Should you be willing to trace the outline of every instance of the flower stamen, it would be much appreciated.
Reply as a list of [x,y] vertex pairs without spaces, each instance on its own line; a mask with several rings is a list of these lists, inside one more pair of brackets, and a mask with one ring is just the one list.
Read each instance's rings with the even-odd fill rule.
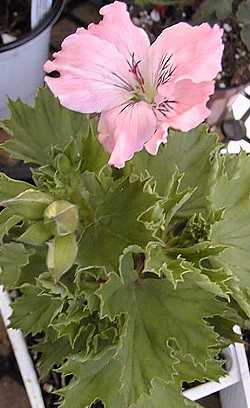
[[177,101],[169,99],[165,99],[157,105],[155,104],[152,106],[154,110],[156,110],[161,113],[164,117],[167,117],[167,115],[169,112],[174,110],[174,107],[171,105],[177,103]]
[[160,85],[164,85],[165,84],[171,79],[172,75],[176,69],[176,66],[175,66],[171,63],[172,55],[168,55],[167,52],[162,58],[159,64],[156,77],[156,87],[157,89]]
[[114,72],[111,72],[111,74],[115,76],[115,77],[121,81],[121,84],[113,84],[114,86],[119,87],[130,92],[134,90],[133,89],[132,85],[121,76]]
[[135,75],[136,80],[138,83],[143,93],[145,92],[144,87],[144,80],[141,73],[139,67],[140,62],[141,64],[141,60],[137,61],[135,59],[135,55],[134,52],[131,56],[131,64],[127,59],[127,62],[130,68],[129,71],[130,72]]

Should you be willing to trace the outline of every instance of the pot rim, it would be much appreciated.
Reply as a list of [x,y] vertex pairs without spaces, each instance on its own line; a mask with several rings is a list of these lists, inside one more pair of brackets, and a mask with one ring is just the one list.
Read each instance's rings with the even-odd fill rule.
[[65,4],[65,0],[55,0],[53,5],[46,16],[38,26],[33,30],[14,41],[0,46],[0,53],[6,52],[21,46],[35,38],[41,33],[46,30],[49,26],[53,25],[61,13],[63,9]]

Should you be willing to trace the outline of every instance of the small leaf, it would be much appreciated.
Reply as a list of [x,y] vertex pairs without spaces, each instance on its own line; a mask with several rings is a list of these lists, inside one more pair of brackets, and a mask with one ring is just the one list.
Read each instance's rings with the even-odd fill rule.
[[32,348],[33,352],[37,352],[42,354],[37,364],[39,371],[42,377],[47,375],[52,368],[56,365],[63,363],[66,359],[69,356],[74,352],[70,344],[68,338],[64,337],[58,339],[55,331],[52,328],[50,329],[53,334],[51,334],[34,346]]
[[237,17],[238,21],[244,24],[250,24],[249,22],[250,4],[250,0],[245,0],[240,3],[239,8],[238,6]]
[[28,265],[29,261],[29,257],[33,254],[33,250],[26,249],[22,243],[9,242],[11,243],[4,244],[0,246],[0,282],[2,282],[6,288],[14,288],[16,285],[20,277],[22,268]]
[[15,197],[26,190],[30,189],[32,186],[29,184],[25,182],[12,179],[7,176],[3,173],[0,173],[0,201],[7,200],[8,200]]
[[47,264],[49,271],[50,271],[55,282],[57,282],[63,274],[65,274],[73,265],[75,261],[78,251],[78,247],[75,234],[69,234],[62,237],[55,237],[50,243],[49,241],[49,246],[47,258]]
[[31,333],[34,335],[48,329],[49,325],[62,309],[63,303],[60,298],[49,296],[45,294],[42,294],[39,288],[36,288],[30,285],[28,285],[22,288],[22,296],[17,301],[12,304],[13,312],[11,319],[11,327],[16,328],[21,328],[26,334]]
[[38,222],[29,226],[25,232],[20,236],[17,239],[17,241],[33,245],[41,245],[50,239],[52,235],[51,232],[50,228],[47,226],[42,222]]
[[52,196],[34,189],[28,189],[17,196],[8,200],[2,202],[1,205],[2,205],[11,209],[15,215],[19,215],[30,220],[38,220],[43,218],[44,211],[46,208],[53,200]]
[[238,9],[237,16],[238,21],[243,25],[241,29],[241,36],[242,40],[245,44],[249,51],[250,51],[250,6],[250,0],[246,0],[246,1],[241,2]]
[[84,337],[85,339],[82,345],[82,353],[84,350],[84,343],[87,351],[88,346],[95,332],[94,319],[89,311],[86,307],[85,300],[84,296],[78,296],[77,298],[69,302],[68,308],[62,313],[60,315],[52,326],[58,332],[59,338],[64,336],[68,337],[71,347],[74,348],[78,339],[81,335],[82,341]]
[[241,36],[242,40],[250,52],[250,24],[246,25],[244,25],[241,30]]
[[185,174],[180,174],[177,170],[177,172],[173,174],[167,198],[161,205],[164,210],[165,215],[164,224],[166,228],[172,219],[175,215],[184,205],[192,196],[195,192],[196,188],[189,188],[183,191],[179,191],[180,189],[181,181]]
[[94,267],[90,268],[82,269],[81,268],[77,270],[76,275],[75,282],[78,290],[80,294],[83,292],[87,301],[90,312],[99,311],[100,307],[100,300],[96,293],[97,289],[99,289],[101,282],[104,282],[107,278],[104,269],[99,267]]
[[195,13],[193,17],[193,21],[197,24],[206,21],[204,22],[213,20],[212,21],[216,19],[223,20],[224,20],[232,15],[232,8],[233,0],[204,0],[200,5]]
[[108,161],[108,155],[99,141],[97,137],[98,132],[95,126],[95,124],[92,119],[90,122],[90,131],[88,137],[86,141],[86,145],[84,157],[84,165],[85,169],[91,172],[99,173],[99,172],[102,168]]
[[8,208],[6,208],[2,210],[0,214],[0,243],[4,242],[3,241],[4,236],[8,234],[11,229],[20,222],[21,222],[23,218],[21,216],[13,215],[12,211]]
[[34,252],[34,249],[32,249],[32,253],[30,257],[29,258],[29,262],[21,268],[18,279],[15,286],[20,287],[26,284],[29,284],[34,285],[36,282],[38,277],[42,274],[47,270],[46,263],[46,257],[47,253],[46,248],[45,246],[37,246]]

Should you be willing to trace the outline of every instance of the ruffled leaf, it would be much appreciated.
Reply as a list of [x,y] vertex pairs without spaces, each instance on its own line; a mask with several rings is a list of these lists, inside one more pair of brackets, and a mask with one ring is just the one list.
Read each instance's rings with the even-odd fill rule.
[[[115,183],[112,190],[104,191],[99,185],[98,196],[99,200],[95,202],[96,208],[93,215],[93,222],[85,231],[82,236],[79,246],[78,262],[81,267],[98,266],[105,266],[108,271],[117,268],[119,257],[125,247],[135,244],[145,247],[148,241],[152,238],[152,234],[139,219],[142,214],[149,209],[154,206],[158,199],[154,194],[150,194],[144,191],[144,184],[139,181],[132,183],[127,179]],[[91,184],[91,188],[96,192],[95,185]]]
[[130,171],[134,172],[140,175],[146,174],[154,177],[156,181],[156,191],[163,197],[168,195],[169,188],[172,182],[173,176],[177,168],[180,173],[183,173],[183,177],[180,183],[179,192],[184,191],[187,189],[197,189],[189,200],[182,208],[179,213],[183,215],[191,215],[195,212],[204,210],[209,207],[209,197],[214,185],[216,177],[216,160],[213,160],[216,150],[218,150],[218,144],[215,135],[208,133],[206,126],[201,126],[187,133],[172,131],[169,136],[167,144],[159,149],[157,156],[152,156],[145,152],[141,152],[134,157],[130,163]]
[[11,118],[2,122],[2,126],[12,138],[4,144],[4,149],[14,158],[22,160],[29,163],[35,163],[40,165],[49,163],[51,145],[55,146],[64,147],[79,134],[87,135],[89,126],[87,117],[75,112],[66,109],[60,105],[58,101],[47,88],[41,88],[36,98],[34,107],[30,107],[20,100],[14,101],[9,101],[9,107],[11,114]]

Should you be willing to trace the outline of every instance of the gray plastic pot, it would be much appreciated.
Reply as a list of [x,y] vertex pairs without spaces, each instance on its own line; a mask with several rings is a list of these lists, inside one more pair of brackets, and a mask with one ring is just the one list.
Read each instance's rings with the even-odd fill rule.
[[53,25],[61,13],[66,0],[55,0],[51,9],[38,27],[23,37],[6,45],[0,46],[0,119],[5,118],[9,116],[7,105],[7,97],[14,99],[20,98],[26,102],[31,103],[36,93],[38,87],[43,85],[44,72],[43,71],[43,65],[48,58],[49,45],[51,29]]

